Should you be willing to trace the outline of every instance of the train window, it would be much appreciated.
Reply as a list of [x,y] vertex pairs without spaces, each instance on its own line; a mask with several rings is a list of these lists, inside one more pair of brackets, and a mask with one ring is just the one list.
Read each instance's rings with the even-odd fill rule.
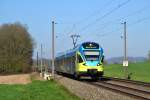
[[83,62],[83,60],[79,54],[78,56],[78,62],[81,63]]
[[85,55],[86,60],[89,61],[98,61],[99,59],[99,55]]
[[104,62],[104,56],[102,56],[101,62]]

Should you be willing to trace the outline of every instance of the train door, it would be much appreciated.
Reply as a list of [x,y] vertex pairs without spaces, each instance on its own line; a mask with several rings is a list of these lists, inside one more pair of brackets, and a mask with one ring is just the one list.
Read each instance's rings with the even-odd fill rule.
[[74,74],[74,78],[78,80],[79,78],[80,80],[80,77],[78,71],[79,66],[78,59],[78,53],[76,53],[75,56],[75,65]]
[[75,63],[76,65],[76,56],[75,55],[70,58],[71,60],[71,74],[74,74],[76,66]]
[[78,53],[76,53],[76,57],[75,66],[75,71],[74,75],[75,79],[80,79],[80,77],[81,77],[79,72],[80,70],[79,71],[80,65],[83,61],[83,60],[80,54]]
[[75,72],[77,72],[78,66],[78,60],[77,56],[78,54],[76,52],[75,59]]
[[83,60],[80,54],[78,52],[76,55],[76,72],[79,72],[80,66],[82,62],[83,64]]

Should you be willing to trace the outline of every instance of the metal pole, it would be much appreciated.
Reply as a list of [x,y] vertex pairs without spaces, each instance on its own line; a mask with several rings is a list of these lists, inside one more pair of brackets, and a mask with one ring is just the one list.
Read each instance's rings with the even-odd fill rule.
[[54,32],[54,24],[55,24],[53,20],[52,22],[52,76],[54,80],[54,73],[55,69],[54,65],[55,57],[55,44],[54,46],[55,42],[54,37],[55,39]]
[[37,54],[37,69],[38,67],[38,63],[39,65],[38,60],[39,60],[38,55],[38,51]]
[[[126,29],[126,22],[122,23],[124,24],[124,63],[128,63],[127,57],[127,42]],[[124,68],[125,66],[125,78],[128,78],[128,64],[127,65],[125,64]]]
[[126,39],[126,22],[124,22],[124,60],[127,61],[127,52]]
[[81,36],[79,35],[74,34],[74,35],[69,36],[71,37],[73,41],[73,47],[74,45],[73,49],[74,48],[76,47],[77,39]]
[[43,54],[42,45],[41,43],[41,75],[42,73],[43,67],[42,69],[43,65],[43,60],[42,55],[43,57],[42,52]]
[[73,48],[75,48],[75,44],[74,35],[69,36],[72,38],[73,42]]

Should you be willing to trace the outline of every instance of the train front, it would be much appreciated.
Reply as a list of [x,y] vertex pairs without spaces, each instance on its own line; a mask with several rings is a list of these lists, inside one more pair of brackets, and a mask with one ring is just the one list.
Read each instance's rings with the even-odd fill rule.
[[98,43],[90,42],[87,42],[83,43],[80,47],[78,52],[77,53],[77,67],[78,75],[81,76],[89,76],[93,79],[98,79],[98,78],[103,76],[103,63],[104,55],[103,50],[99,45]]

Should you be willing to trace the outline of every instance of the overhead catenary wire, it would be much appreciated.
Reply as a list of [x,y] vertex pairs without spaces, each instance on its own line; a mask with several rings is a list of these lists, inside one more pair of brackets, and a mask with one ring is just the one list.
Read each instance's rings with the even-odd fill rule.
[[[68,37],[72,32],[74,28],[74,26],[78,23],[79,24],[80,23],[84,23],[82,22],[86,21],[97,14],[101,13],[99,12],[102,11],[103,8],[106,7],[110,5],[113,1],[114,1],[116,0],[111,0],[107,2],[102,9],[101,9],[97,11],[85,18],[79,21],[75,24],[73,24],[73,25],[69,32],[66,32]],[[109,12],[105,14],[103,14],[105,15],[101,17],[101,18],[106,16],[110,13],[114,11],[114,10],[119,8],[126,4],[126,3],[130,1],[131,0],[128,0],[120,4],[115,8],[113,9]],[[100,19],[99,17],[97,20],[96,18],[96,21]],[[62,36],[65,37],[65,35]],[[80,32],[75,32],[78,33]],[[89,24],[88,25],[89,27]],[[85,28],[85,27],[84,26],[84,28]]]
[[[132,17],[136,15],[136,14],[140,14],[140,13],[150,9],[147,8],[150,8],[150,6],[147,6],[143,8],[133,12],[123,17],[127,17],[130,18],[128,17]],[[102,34],[99,35],[97,34],[99,36],[103,36],[101,37],[106,36],[114,32],[116,32],[122,29],[120,28],[121,29],[116,29],[116,31],[114,30],[115,31],[106,32]],[[137,23],[144,20],[149,19],[149,17],[145,17],[147,18],[138,19],[136,22],[132,23],[132,24]],[[107,24],[107,26],[104,24],[102,24],[106,26],[104,27],[103,28],[103,29],[107,27],[111,24],[113,23],[110,22],[105,24]],[[114,21],[111,22],[114,22],[121,21],[122,18],[120,18]],[[129,27],[130,25],[131,24],[128,25]],[[100,32],[96,32],[98,33]],[[94,33],[95,33],[95,32],[94,31]],[[127,19],[127,18],[126,18],[126,19]]]
[[[110,15],[111,14],[115,11],[121,7],[125,5],[132,0],[126,0],[128,1],[123,2],[108,12],[103,15],[103,16],[100,17],[95,20],[96,22],[96,23],[101,20]],[[129,14],[124,17],[117,19],[115,22],[118,20],[118,21],[123,19],[127,19],[127,17],[136,16],[134,15],[142,12],[148,9],[146,8],[148,7],[145,7]],[[106,32],[102,34],[96,34],[96,35],[104,37],[112,34],[116,34],[114,33],[118,34],[117,31],[118,33],[121,29],[122,28],[118,28],[114,30],[109,32]],[[92,23],[95,23],[93,22],[91,23],[90,22],[89,24],[82,28],[80,28],[82,29],[78,31],[78,33],[84,31],[84,27],[85,28],[85,30],[91,25],[92,25]],[[133,23],[131,24],[138,23],[142,22],[142,20],[146,20],[150,18],[145,17],[147,18],[144,18],[140,19]],[[66,32],[67,34],[68,37],[68,33],[69,35],[74,29],[74,24],[69,32]],[[107,27],[109,24],[104,24],[105,26],[103,29]],[[105,14],[105,17],[103,18],[103,17]],[[79,21],[81,24],[82,22],[81,20],[81,22]],[[127,25],[130,26],[130,24]],[[62,36],[65,37],[65,35]],[[112,24],[111,22],[110,24]]]
[[[80,34],[78,33],[84,30],[90,26],[91,25],[98,22],[100,20],[104,18],[112,13],[120,8],[125,5],[132,0],[125,0],[127,1],[123,2],[115,7],[113,9],[106,13],[102,16],[101,17],[96,19],[94,22],[90,23],[75,33],[77,33]],[[75,25],[75,23],[72,28],[69,32],[67,32],[68,37],[69,35],[69,33],[70,35],[73,30]],[[108,5],[112,3],[112,1],[110,1],[107,3]],[[91,18],[94,14],[92,16],[91,14],[90,16],[86,18],[84,19],[90,18],[91,15]],[[66,36],[64,35],[63,35],[64,37]],[[77,22],[80,23],[82,22]]]
[[[115,11],[117,10],[128,3],[129,2],[132,0],[127,0],[119,4],[112,9],[108,12],[103,15],[95,20],[94,22],[90,23],[84,27],[80,30],[75,33],[75,34],[79,33],[77,34],[80,35],[79,32],[80,32],[84,30],[90,26],[91,25],[98,22],[100,20],[101,20],[111,14]],[[68,37],[70,33],[71,34],[73,30],[75,25],[74,24],[72,28],[67,34]],[[110,4],[113,2],[111,1],[109,2],[107,3]],[[65,35],[62,36],[65,37]],[[92,14],[91,17],[93,16]],[[88,18],[90,18],[89,16]],[[113,0],[113,1],[114,1],[115,0]],[[86,19],[87,19],[87,18],[86,17]]]
[[[88,16],[84,18],[79,21],[78,21],[72,25],[72,28],[67,32],[65,31],[68,30],[68,27],[64,29],[63,33],[66,33],[68,36],[69,36],[72,32],[74,28],[74,26],[79,25],[77,24],[81,24],[93,17],[100,13],[102,10],[103,9],[106,7],[107,7],[115,1],[116,0],[109,0],[109,1],[105,3],[103,7],[102,7],[98,10],[94,12]],[[69,34],[69,35],[68,35],[68,34]]]
[[150,8],[150,6],[147,6],[143,8],[129,14],[128,14],[125,16],[121,18],[119,18],[115,20],[111,21],[101,24],[103,27],[101,28],[100,27],[94,31],[97,31],[101,29],[103,29],[103,30],[106,29],[106,28],[114,23],[119,22],[117,21],[122,21],[124,19],[129,19],[127,18],[132,17],[136,15],[137,14],[139,14],[149,9],[147,8]]
[[[144,11],[147,10],[147,7],[145,7],[130,14],[127,15],[125,17],[129,17],[135,15],[136,13],[140,13]],[[119,8],[129,2],[130,0],[128,0],[118,5],[118,7],[117,8]],[[73,26],[72,26],[71,30],[69,32],[67,32],[67,34],[71,34],[74,29],[75,24],[73,24]],[[109,26],[109,25],[112,24],[112,23],[109,22],[109,23],[106,23],[106,24],[105,23],[103,29],[104,29]],[[78,22],[81,22],[83,21],[90,18],[90,16],[92,17],[94,15],[94,13],[90,15],[88,17]],[[112,1],[109,1],[108,3],[105,3],[108,4],[108,5],[112,3]],[[116,20],[122,20],[123,17],[121,18]],[[114,9],[110,10],[113,11]],[[65,35],[62,36],[65,37]],[[97,12],[99,12],[98,10]],[[107,13],[108,15],[109,13]],[[69,36],[69,35],[66,35]],[[109,24],[109,23],[111,23]],[[90,25],[88,24],[88,25]],[[148,6],[149,7],[149,6]]]
[[78,33],[84,31],[85,30],[90,26],[94,24],[103,19],[114,12],[122,7],[131,1],[132,0],[126,0],[126,1],[118,5],[103,15],[92,22],[88,24],[84,27],[79,30]]
[[106,1],[106,5],[105,3],[98,11],[96,11],[88,16],[82,19],[76,23],[74,24],[80,24],[84,22],[97,15],[98,13],[99,15],[103,8],[104,9],[106,7],[107,7],[115,1],[116,0],[111,0],[107,2]]
[[[132,23],[128,24],[128,28],[129,28],[142,22],[148,20],[150,20],[150,16],[146,17],[139,19],[136,21]],[[114,34],[116,31],[116,33],[122,29],[120,28],[117,29],[113,31],[108,32],[101,34],[95,34],[98,36],[104,37],[108,35]],[[119,34],[120,34],[120,33],[119,32]]]
[[136,21],[128,25],[130,26],[130,27],[142,22],[148,20],[150,20],[150,16],[147,17],[139,19]]

